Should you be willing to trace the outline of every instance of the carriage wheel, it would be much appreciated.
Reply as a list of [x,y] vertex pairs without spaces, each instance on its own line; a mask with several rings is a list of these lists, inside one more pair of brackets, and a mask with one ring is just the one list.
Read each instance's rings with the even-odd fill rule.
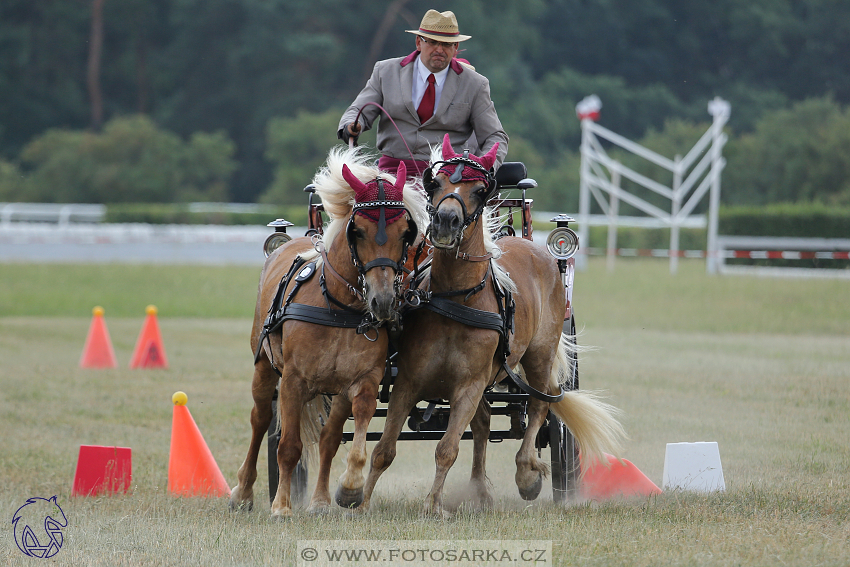
[[568,449],[566,440],[569,433],[564,423],[562,422],[550,411],[548,417],[549,441],[551,456],[551,469],[553,493],[553,500],[556,502],[564,502],[567,496],[568,478]]
[[[552,466],[553,498],[554,502],[563,502],[567,499],[574,497],[578,487],[578,481],[581,471],[579,457],[579,448],[572,433],[561,421],[550,412],[549,417],[549,434]],[[577,390],[579,386],[579,375],[577,354],[573,353],[570,357],[571,370],[568,390]],[[573,344],[576,344],[576,330],[574,316],[564,322],[564,332],[571,336]]]
[[[280,432],[277,428],[277,405],[278,393],[276,389],[272,401],[272,420],[268,428],[267,440],[269,495],[270,503],[272,503],[276,495],[279,479],[279,470],[277,460],[277,450],[280,439]],[[303,503],[307,495],[308,470],[305,462],[301,460],[296,466],[292,479],[292,505]]]

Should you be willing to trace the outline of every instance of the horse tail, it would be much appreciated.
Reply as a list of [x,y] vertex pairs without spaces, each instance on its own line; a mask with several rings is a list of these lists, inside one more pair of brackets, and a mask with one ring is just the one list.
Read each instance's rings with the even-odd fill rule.
[[329,397],[325,395],[319,395],[306,403],[302,409],[300,425],[301,437],[303,447],[302,452],[302,461],[306,463],[309,469],[317,470],[319,451],[319,441],[323,424],[327,421],[329,413],[330,401]]
[[578,390],[567,390],[570,386],[572,365],[571,356],[580,350],[570,335],[562,334],[550,380],[550,384],[556,392],[558,387],[565,389],[565,396],[561,401],[551,404],[550,408],[556,416],[564,422],[574,436],[579,446],[582,460],[585,464],[581,474],[596,462],[609,463],[604,456],[606,452],[616,456],[621,452],[622,442],[626,437],[622,424],[618,420],[621,410],[603,401],[597,392]]
[[[318,463],[319,452],[318,447],[322,428],[328,419],[330,408],[330,398],[326,395],[319,395],[306,403],[302,409],[300,424],[300,430],[302,445],[302,454],[301,461],[309,466],[307,468],[314,468]],[[281,432],[281,415],[276,411],[276,432]]]

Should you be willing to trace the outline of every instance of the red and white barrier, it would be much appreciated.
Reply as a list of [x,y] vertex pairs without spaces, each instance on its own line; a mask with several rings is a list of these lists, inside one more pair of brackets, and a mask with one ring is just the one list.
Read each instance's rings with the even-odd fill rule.
[[[798,260],[820,259],[845,260],[850,259],[850,251],[810,251],[788,250],[721,250],[720,257],[726,259],[775,259]],[[648,257],[669,258],[674,252],[678,257],[687,258],[706,258],[708,253],[704,250],[682,250],[674,251],[666,249],[647,249],[619,248],[614,251],[615,255],[623,257]],[[603,248],[589,248],[586,253],[591,256],[598,256],[607,255],[608,251]]]

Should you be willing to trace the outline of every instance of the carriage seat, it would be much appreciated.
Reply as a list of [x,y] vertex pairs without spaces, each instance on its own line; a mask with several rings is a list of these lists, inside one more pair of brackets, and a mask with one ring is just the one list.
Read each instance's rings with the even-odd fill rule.
[[496,172],[495,176],[498,188],[511,188],[528,189],[537,187],[536,181],[527,177],[527,169],[523,162],[504,162]]

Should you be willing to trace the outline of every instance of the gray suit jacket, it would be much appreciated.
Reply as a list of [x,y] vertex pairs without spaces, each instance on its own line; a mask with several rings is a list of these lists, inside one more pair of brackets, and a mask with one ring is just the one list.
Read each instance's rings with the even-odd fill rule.
[[[430,158],[430,147],[440,145],[446,132],[456,152],[468,146],[474,155],[482,155],[499,141],[496,169],[504,161],[508,150],[508,138],[496,113],[495,106],[490,97],[489,80],[469,67],[453,61],[442,90],[439,105],[430,119],[421,125],[412,100],[414,59],[418,52],[403,58],[396,58],[377,62],[367,84],[341,118],[338,129],[338,135],[344,126],[354,121],[360,108],[369,101],[377,103],[384,107],[395,122],[415,159],[426,161]],[[377,135],[377,148],[382,154],[398,159],[410,159],[410,155],[392,122],[385,117],[379,121]],[[358,119],[364,130],[370,129],[381,111],[373,105],[367,105]]]

